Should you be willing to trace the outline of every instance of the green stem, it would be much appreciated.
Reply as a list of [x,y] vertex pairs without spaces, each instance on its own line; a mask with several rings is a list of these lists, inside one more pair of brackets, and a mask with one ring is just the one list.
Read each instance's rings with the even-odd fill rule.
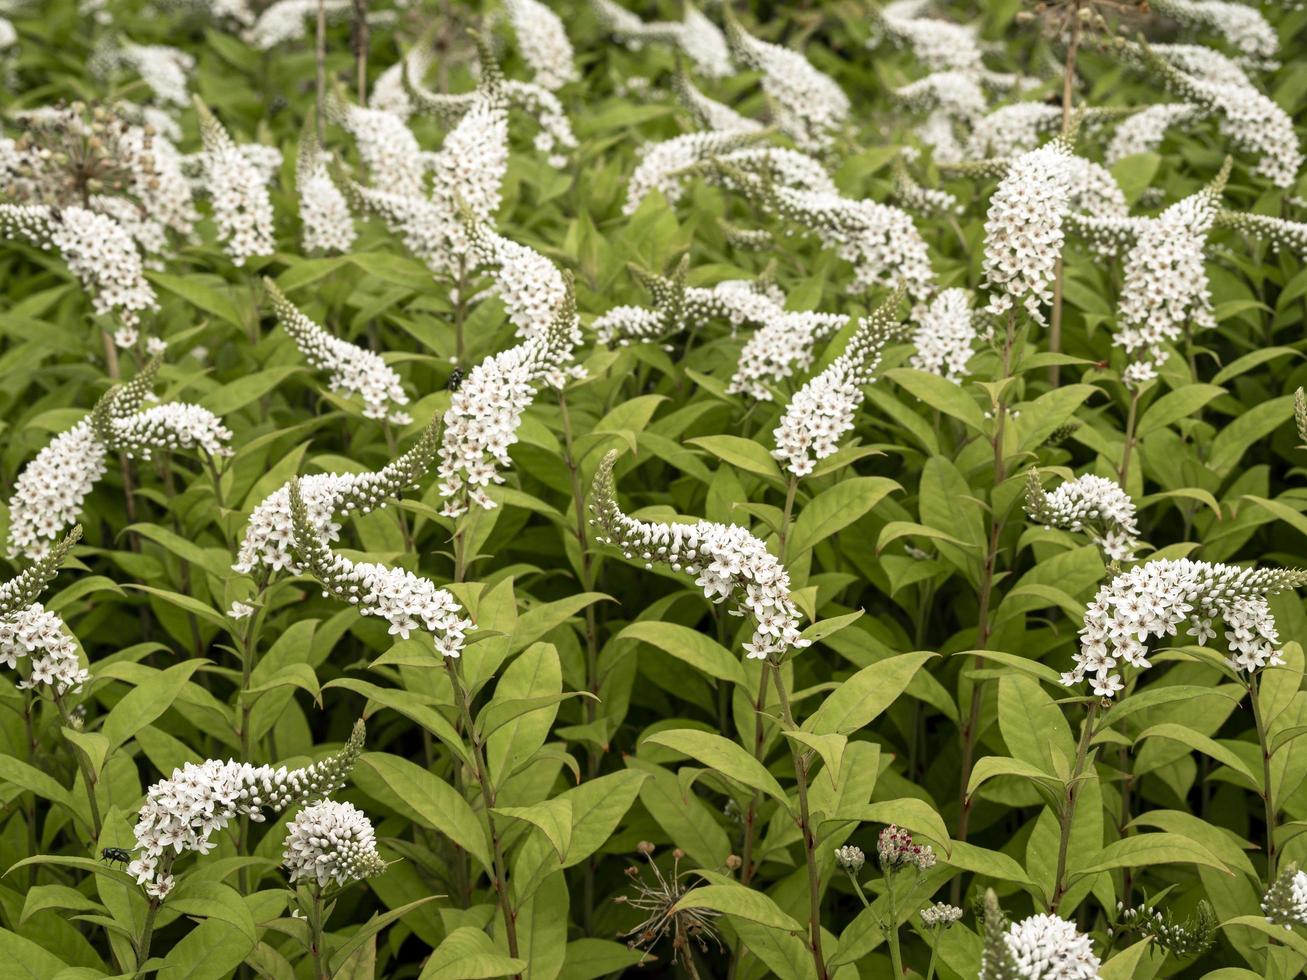
[[892,870],[885,874],[886,894],[887,902],[889,907],[886,928],[886,936],[889,947],[894,979],[898,980],[904,976],[900,943],[898,912],[895,891],[895,874]]
[[1049,904],[1049,914],[1056,914],[1067,889],[1065,878],[1072,826],[1080,789],[1081,778],[1085,767],[1089,746],[1094,734],[1094,726],[1100,702],[1096,699],[1090,702],[1077,747],[1076,759],[1059,817],[1059,841],[1057,862],[1054,880],[1054,891]]
[[[77,761],[86,792],[93,836],[96,846],[98,846],[102,830],[102,821],[96,797],[97,776],[92,770],[90,764],[81,751],[74,748],[72,753]],[[54,701],[60,714],[64,727],[73,728],[71,714],[61,695],[55,693]]]
[[508,889],[508,879],[501,838],[496,827],[493,811],[496,804],[496,792],[488,772],[481,739],[477,732],[466,690],[461,677],[460,659],[445,657],[444,663],[452,684],[456,702],[468,736],[472,757],[474,775],[481,789],[486,827],[492,844],[493,856],[494,884],[505,925],[505,935],[509,956],[518,958],[518,943],[514,913]]
[[1268,740],[1268,728],[1260,705],[1258,676],[1254,674],[1249,678],[1248,687],[1263,764],[1263,789],[1261,795],[1264,805],[1264,814],[1266,825],[1267,882],[1268,886],[1276,880],[1277,874],[1278,852],[1275,836],[1277,820],[1277,812],[1273,797],[1271,759]]
[[1137,411],[1140,394],[1136,391],[1131,393],[1131,399],[1128,413],[1121,464],[1118,473],[1118,481],[1123,489],[1126,489],[1132,453],[1135,442],[1135,433],[1137,418]]
[[309,914],[311,931],[310,950],[314,965],[314,980],[331,980],[331,973],[329,969],[327,952],[325,946],[325,918],[321,887],[314,885],[313,904]]
[[[804,843],[809,895],[809,948],[813,959],[817,980],[829,980],[823,956],[820,915],[821,896],[820,880],[815,851],[816,842],[814,830],[811,824],[808,796],[808,758],[805,752],[800,750],[797,742],[791,742],[791,750],[795,767],[800,812],[798,821]],[[784,724],[789,731],[797,729],[791,710],[783,676],[779,664],[769,661],[767,665],[773,673]]]
[[938,950],[938,946],[940,938],[940,930],[937,928],[933,930],[934,936],[931,946],[931,953],[926,974],[925,975],[925,980],[934,980],[936,969]]
[[782,564],[785,564],[792,512],[795,501],[799,479],[796,475],[791,475],[789,479],[781,526],[778,536],[778,544],[779,558]]

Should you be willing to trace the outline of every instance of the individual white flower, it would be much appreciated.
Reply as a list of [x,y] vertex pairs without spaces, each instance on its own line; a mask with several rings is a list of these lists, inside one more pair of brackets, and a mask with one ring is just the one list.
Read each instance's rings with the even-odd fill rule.
[[744,30],[734,18],[728,6],[724,8],[727,14],[727,38],[732,52],[744,66],[760,73],[762,88],[772,103],[777,127],[792,138],[802,151],[815,152],[829,148],[849,117],[850,105],[847,95],[835,81],[815,68],[801,53],[757,39]]
[[606,454],[596,473],[591,501],[593,523],[603,535],[595,540],[619,548],[628,559],[641,561],[651,568],[654,561],[669,565],[673,570],[696,576],[695,583],[713,603],[735,601],[735,614],[753,616],[755,627],[752,638],[743,645],[749,659],[764,659],[810,645],[801,635],[799,613],[791,598],[788,572],[762,541],[743,527],[702,521],[692,524],[647,523],[623,514],[617,502],[612,470],[617,456],[615,451]]
[[497,506],[484,490],[492,483],[506,482],[497,468],[510,466],[509,447],[515,442],[523,411],[531,404],[540,385],[560,385],[574,349],[580,339],[574,303],[569,293],[546,328],[518,345],[484,359],[466,375],[453,395],[444,417],[444,428],[439,455],[439,493],[446,501],[442,514],[456,518],[467,511],[471,503],[488,510]]
[[176,858],[185,852],[207,853],[215,846],[211,835],[226,828],[231,821],[242,815],[253,821],[264,821],[266,808],[277,812],[294,803],[319,799],[341,788],[362,750],[365,732],[363,721],[359,721],[344,749],[311,766],[295,769],[217,760],[186,764],[169,777],[150,786],[134,829],[136,844],[134,858],[127,871],[157,899],[167,897],[173,880],[169,873]]
[[1160,367],[1166,357],[1165,345],[1179,339],[1187,322],[1204,329],[1215,325],[1204,251],[1219,207],[1220,191],[1225,179],[1223,174],[1214,184],[1171,205],[1139,230],[1135,243],[1124,259],[1125,274],[1117,309],[1118,328],[1112,342],[1126,352],[1132,362],[1146,361]]
[[467,633],[476,627],[470,619],[462,616],[462,608],[450,592],[436,586],[430,580],[401,568],[374,563],[354,562],[334,552],[327,539],[310,516],[300,490],[300,482],[294,479],[287,487],[296,556],[306,572],[320,583],[324,596],[348,602],[362,615],[384,619],[389,625],[388,633],[406,640],[413,631],[422,630],[430,634],[436,649],[442,656],[456,658],[461,655]]
[[[1012,924],[1002,938],[1016,972],[1014,976],[1023,980],[1098,980],[1101,960],[1094,954],[1090,938],[1078,931],[1073,923],[1054,915],[1038,914]],[[981,980],[1000,980],[981,970]]]
[[306,130],[301,139],[297,160],[296,179],[302,228],[301,245],[305,252],[348,253],[357,237],[352,215],[345,197],[331,177],[327,167],[328,156],[318,146],[310,131]]
[[275,248],[273,236],[273,211],[266,182],[259,170],[233,141],[227,131],[198,98],[196,102],[204,148],[200,158],[204,174],[204,184],[209,193],[220,237],[233,264],[242,267],[249,257],[271,254]]
[[952,288],[940,292],[916,317],[916,327],[911,338],[916,350],[909,363],[911,367],[959,382],[964,375],[978,336],[968,290]]
[[1220,34],[1252,64],[1262,67],[1274,68],[1278,47],[1278,38],[1275,30],[1260,11],[1246,4],[1221,0],[1155,0],[1151,5],[1153,11],[1187,24],[1209,28]]
[[1102,586],[1086,610],[1073,670],[1062,675],[1062,682],[1069,686],[1090,677],[1096,695],[1110,697],[1123,686],[1119,674],[1112,672],[1122,663],[1141,669],[1149,667],[1147,640],[1177,634],[1177,627],[1193,618],[1224,620],[1229,629],[1225,635],[1231,656],[1228,661],[1235,670],[1249,671],[1280,664],[1277,625],[1264,597],[1273,593],[1298,588],[1307,582],[1307,571],[1294,569],[1260,569],[1180,559],[1152,561],[1119,574]]
[[139,339],[139,332],[133,327],[122,327],[114,331],[113,336],[114,345],[120,349],[127,349],[135,347]]
[[373,186],[399,196],[420,197],[425,193],[424,168],[421,148],[412,132],[403,120],[386,111],[364,107],[348,102],[337,93],[328,101],[328,110],[332,118],[351,134]]
[[307,881],[323,887],[333,881],[342,886],[384,873],[386,864],[376,851],[375,832],[367,816],[350,803],[331,800],[323,800],[305,807],[288,823],[283,853],[283,864],[292,883]]
[[552,91],[578,77],[574,63],[574,52],[561,19],[539,0],[505,0],[505,12],[517,38],[518,47],[523,58],[531,68],[537,83]]
[[861,389],[872,379],[886,344],[897,328],[899,303],[903,294],[900,287],[878,308],[862,320],[843,351],[826,369],[806,383],[792,398],[773,433],[777,447],[771,452],[795,476],[802,477],[812,472],[816,462],[837,452],[840,438],[854,427],[855,415],[864,397]]
[[1139,532],[1134,501],[1116,482],[1096,475],[1086,474],[1061,484],[1052,492],[1044,492],[1039,484],[1037,471],[1031,469],[1025,504],[1026,513],[1035,521],[1047,527],[1056,527],[1075,532],[1088,532],[1109,559],[1120,561],[1133,560]]
[[238,621],[250,617],[255,611],[253,606],[239,601],[234,601],[231,605],[226,614],[231,620]]
[[1067,144],[1059,138],[1015,158],[991,198],[986,220],[983,266],[986,286],[992,291],[987,311],[999,316],[1021,303],[1037,323],[1045,322],[1040,303],[1051,303],[1054,274],[1064,241],[1063,218],[1069,206],[1071,155]]
[[1156,150],[1161,144],[1167,131],[1173,127],[1193,120],[1201,115],[1201,108],[1190,103],[1162,103],[1148,106],[1128,116],[1117,126],[1104,154],[1105,161],[1111,165],[1127,156]]
[[272,280],[264,278],[264,285],[276,317],[312,367],[328,372],[330,388],[339,393],[359,396],[364,403],[363,416],[372,419],[387,419],[398,424],[407,424],[409,418],[403,407],[410,402],[397,373],[384,362],[380,355],[334,336],[312,320],[290,302]]
[[39,248],[59,253],[73,275],[88,293],[96,314],[113,314],[124,327],[135,327],[142,312],[158,307],[153,288],[145,278],[142,258],[130,234],[112,218],[81,207],[73,206],[57,209],[44,205],[0,204],[0,237],[24,241]]

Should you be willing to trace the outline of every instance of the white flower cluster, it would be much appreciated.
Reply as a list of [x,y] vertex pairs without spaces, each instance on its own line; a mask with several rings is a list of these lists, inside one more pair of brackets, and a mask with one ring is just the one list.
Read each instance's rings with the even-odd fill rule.
[[1159,73],[1166,84],[1187,100],[1196,103],[1217,117],[1222,131],[1234,145],[1259,159],[1254,171],[1278,187],[1287,189],[1293,185],[1303,164],[1303,153],[1291,116],[1273,100],[1244,77],[1240,81],[1211,79],[1186,70],[1151,51],[1147,54],[1149,66]]
[[802,151],[815,152],[829,149],[847,120],[850,110],[849,98],[835,81],[812,66],[803,54],[756,38],[746,32],[730,14],[727,6],[727,35],[731,50],[744,66],[760,72],[763,90],[772,102],[777,127],[792,138]]
[[306,572],[319,581],[325,596],[348,602],[362,615],[384,619],[389,625],[388,633],[406,639],[414,630],[423,630],[431,634],[437,652],[446,657],[460,657],[467,633],[475,627],[471,619],[461,616],[462,608],[450,592],[436,586],[428,579],[401,568],[376,563],[354,562],[332,551],[328,542],[313,523],[300,493],[298,481],[291,481],[288,491],[296,553]]
[[443,417],[444,426],[438,470],[440,495],[446,499],[442,514],[455,518],[467,512],[471,503],[488,510],[497,505],[484,491],[490,484],[506,482],[496,467],[510,467],[509,447],[516,442],[522,414],[531,403],[540,385],[562,386],[566,368],[581,335],[570,291],[546,329],[512,348],[484,359],[468,373],[452,396],[451,403]]
[[729,77],[734,71],[726,38],[720,30],[691,3],[684,3],[684,14],[682,22],[660,21],[645,22],[612,0],[592,0],[591,5],[600,24],[630,50],[638,50],[646,44],[667,44],[679,47],[697,70],[706,77],[716,79]]
[[385,419],[398,425],[406,425],[411,420],[404,408],[410,400],[397,373],[377,354],[334,336],[312,320],[290,302],[272,280],[264,278],[264,285],[276,317],[311,366],[329,373],[329,383],[332,389],[340,393],[358,395],[364,403],[363,416],[372,419]]
[[948,70],[953,69],[977,72],[983,68],[977,29],[971,25],[960,25],[937,19],[919,16],[926,3],[922,0],[899,0],[884,6],[875,25],[879,29],[868,42],[869,47],[877,46],[883,33],[898,43],[909,48],[920,61],[932,70]]
[[909,362],[911,367],[934,374],[954,382],[960,382],[966,371],[977,337],[969,291],[961,288],[951,288],[942,291],[923,309],[916,315],[916,325],[911,340],[916,349]]
[[1106,162],[1111,165],[1128,156],[1156,150],[1160,145],[1168,129],[1193,120],[1202,114],[1199,107],[1189,103],[1162,103],[1148,106],[1126,117],[1116,128],[1104,154]]
[[962,918],[963,912],[961,908],[942,902],[937,902],[933,905],[921,910],[920,915],[923,926],[931,929],[939,927],[946,928],[957,922]]
[[922,124],[917,127],[914,132],[917,138],[926,146],[931,147],[933,160],[938,164],[952,164],[961,162],[967,154],[955,131],[953,120],[943,112],[937,111],[930,114]]
[[346,253],[353,247],[356,235],[353,218],[346,199],[331,177],[327,165],[330,156],[321,149],[311,129],[307,129],[301,139],[297,156],[296,179],[302,228],[301,244],[305,252]]
[[1294,863],[1284,866],[1269,888],[1261,905],[1263,911],[1269,921],[1291,931],[1293,926],[1307,926],[1307,872],[1302,871]]
[[283,864],[292,883],[303,881],[315,883],[321,888],[333,881],[342,886],[384,873],[387,864],[377,853],[374,829],[368,817],[350,803],[331,800],[323,800],[305,807],[288,823],[283,855]]
[[34,603],[15,612],[0,616],[0,662],[14,670],[20,660],[28,657],[30,669],[26,677],[18,682],[18,689],[32,689],[42,686],[49,686],[59,695],[78,691],[89,678],[89,671],[82,666],[77,645],[61,618],[38,603]]
[[483,88],[479,91],[470,109],[445,138],[440,151],[431,158],[429,164],[433,177],[433,196],[443,201],[451,214],[457,214],[460,207],[465,208],[476,221],[490,221],[501,204],[501,190],[508,163],[508,116],[506,102],[498,89]]
[[950,118],[971,119],[984,113],[988,102],[975,75],[967,71],[952,70],[936,72],[894,90],[894,95],[909,108],[918,111],[939,110]]
[[263,821],[265,807],[277,811],[297,802],[321,798],[341,788],[362,749],[365,728],[360,720],[343,750],[318,763],[299,769],[214,760],[175,769],[170,778],[150,785],[135,828],[136,856],[127,869],[154,898],[164,899],[176,883],[169,872],[176,857],[185,852],[207,854],[215,845],[210,837],[242,814],[257,822]]
[[729,106],[705,95],[697,88],[684,72],[679,72],[676,79],[676,91],[680,102],[700,126],[708,130],[725,133],[738,132],[760,132],[762,124],[737,112]]
[[643,147],[640,160],[629,180],[623,214],[633,215],[647,194],[656,189],[662,192],[669,204],[675,205],[682,197],[686,176],[684,172],[696,164],[730,153],[760,138],[757,132],[736,130],[689,133]]
[[877,857],[883,871],[891,873],[912,866],[917,872],[928,870],[937,863],[937,856],[930,845],[918,844],[909,832],[891,823],[879,833],[877,843]]
[[220,237],[233,264],[240,267],[251,257],[271,254],[275,248],[273,236],[273,210],[265,177],[233,141],[225,128],[197,98],[196,105],[203,142],[201,158],[205,186],[209,193]]
[[403,195],[360,185],[350,180],[344,188],[359,208],[370,210],[384,220],[390,231],[400,237],[405,248],[436,274],[447,274],[455,265],[457,255],[466,249],[455,245],[462,242],[461,227],[454,212],[442,203],[437,203],[424,197]]
[[904,159],[901,155],[895,162],[893,171],[892,198],[906,209],[919,215],[961,215],[964,209],[960,201],[951,193],[941,189],[923,186],[909,173]]
[[389,112],[353,104],[336,95],[327,102],[331,118],[350,133],[373,185],[400,196],[419,197],[424,194],[424,170],[421,147],[405,122]]
[[1070,186],[1068,200],[1068,208],[1073,211],[1090,214],[1100,218],[1125,218],[1130,210],[1123,191],[1110,171],[1101,165],[1080,156],[1071,156],[1067,161]]
[[1257,67],[1275,68],[1275,59],[1278,49],[1278,38],[1275,30],[1260,11],[1246,4],[1221,0],[1156,0],[1150,5],[1153,11],[1181,22],[1211,29],[1223,36],[1249,62]]
[[561,19],[540,0],[506,0],[504,7],[509,21],[516,35],[519,49],[523,58],[533,71],[535,81],[552,92],[578,77],[574,63],[574,52]]
[[633,305],[622,305],[609,310],[591,322],[591,329],[595,332],[598,342],[606,346],[627,346],[633,343],[659,340],[672,331],[666,317],[661,311]]
[[518,336],[529,340],[547,331],[566,301],[568,288],[563,276],[554,263],[536,250],[501,236],[487,224],[477,224],[470,229],[471,258],[476,266],[490,268],[509,320],[516,328]]
[[754,616],[755,633],[744,645],[747,658],[764,659],[810,645],[801,635],[799,613],[790,596],[789,575],[782,563],[768,551],[764,543],[743,527],[702,521],[692,524],[647,523],[623,514],[617,502],[613,473],[616,451],[606,454],[596,473],[592,497],[593,523],[604,535],[595,539],[620,549],[628,559],[643,561],[650,568],[655,561],[697,577],[694,582],[712,602],[736,601],[732,614]]
[[972,158],[1011,157],[1035,149],[1044,135],[1060,128],[1062,120],[1062,111],[1060,107],[1041,102],[1018,102],[1000,108],[977,120],[968,138],[967,155]]
[[811,473],[817,461],[832,455],[839,447],[839,439],[853,428],[856,412],[863,399],[862,388],[872,379],[884,348],[896,329],[898,321],[898,306],[903,294],[900,287],[878,308],[862,320],[845,349],[827,368],[806,383],[792,398],[773,434],[777,447],[771,454],[783,462],[792,474],[801,477]]
[[[436,428],[434,424],[427,429],[414,447],[380,470],[355,474],[318,474],[298,478],[298,486],[306,516],[317,537],[328,543],[338,540],[342,524],[336,521],[336,514],[365,514],[385,505],[416,484],[419,477],[428,470],[435,456]],[[285,569],[298,574],[301,568],[295,559],[296,542],[288,481],[253,508],[232,569],[243,574],[249,574],[259,567],[275,572]]]
[[183,107],[189,103],[188,81],[197,66],[194,57],[178,48],[162,45],[144,45],[124,41],[100,45],[93,53],[89,67],[95,74],[103,76],[122,68],[134,71],[161,102]]
[[1130,562],[1139,543],[1135,504],[1126,491],[1110,479],[1089,474],[1064,482],[1051,492],[1042,491],[1036,472],[1032,469],[1024,508],[1031,519],[1047,527],[1056,527],[1075,532],[1088,532],[1109,559]]
[[8,507],[10,518],[7,546],[8,557],[26,556],[37,559],[47,553],[53,540],[65,529],[73,525],[82,510],[86,496],[106,471],[107,448],[96,436],[89,418],[85,418],[53,440],[19,473]]
[[1051,303],[1054,273],[1064,240],[1063,219],[1069,205],[1071,153],[1060,137],[1041,147],[1015,157],[991,198],[986,218],[983,267],[986,285],[992,292],[987,311],[998,316],[1007,312],[1020,301],[1035,321],[1044,323],[1040,303]]
[[1141,669],[1149,667],[1147,639],[1174,634],[1187,618],[1191,624],[1188,633],[1201,646],[1216,635],[1211,620],[1223,618],[1228,628],[1225,634],[1233,669],[1249,671],[1283,662],[1277,649],[1278,637],[1275,620],[1265,600],[1266,595],[1299,587],[1307,582],[1307,570],[1257,569],[1181,559],[1153,561],[1121,573],[1102,586],[1086,610],[1073,670],[1061,676],[1068,687],[1090,675],[1095,695],[1110,697],[1123,688],[1119,674],[1111,672],[1122,662]]
[[251,28],[242,33],[244,40],[258,51],[268,51],[285,42],[301,39],[305,36],[310,18],[316,17],[320,3],[328,20],[340,19],[351,12],[351,0],[276,0],[261,12]]
[[773,399],[772,389],[795,374],[811,367],[814,359],[813,346],[835,334],[850,321],[847,315],[807,311],[785,311],[777,308],[776,313],[751,335],[744,347],[726,391],[732,393],[745,393],[758,400],[769,401]]
[[853,266],[853,276],[846,289],[852,293],[862,293],[877,287],[904,282],[914,299],[927,295],[933,287],[934,276],[926,243],[908,213],[899,208],[867,199],[851,199],[836,193],[818,192],[779,187],[761,201],[765,207],[769,204],[776,214],[803,226],[817,236],[825,246]]
[[[1101,962],[1093,950],[1090,938],[1078,932],[1073,922],[1054,915],[1038,914],[1012,924],[1002,938],[1018,976],[1025,980],[1098,980]],[[981,980],[991,980],[982,971]]]
[[71,273],[88,293],[96,314],[113,314],[123,325],[134,326],[143,312],[157,307],[154,289],[145,278],[141,256],[130,234],[110,217],[77,206],[57,209],[44,205],[0,204],[0,237],[23,240],[37,247],[58,252],[67,264]]
[[126,417],[110,419],[108,431],[100,433],[111,448],[131,458],[150,459],[154,450],[169,452],[181,449],[199,449],[213,457],[231,456],[233,452],[229,446],[232,434],[219,417],[204,407],[193,403],[173,402],[150,407]]
[[1117,309],[1118,328],[1112,342],[1126,351],[1132,361],[1126,370],[1126,382],[1133,388],[1155,377],[1158,366],[1166,360],[1165,344],[1177,341],[1188,321],[1196,327],[1209,328],[1215,325],[1204,251],[1219,206],[1219,183],[1177,202],[1143,225],[1124,261],[1124,277]]

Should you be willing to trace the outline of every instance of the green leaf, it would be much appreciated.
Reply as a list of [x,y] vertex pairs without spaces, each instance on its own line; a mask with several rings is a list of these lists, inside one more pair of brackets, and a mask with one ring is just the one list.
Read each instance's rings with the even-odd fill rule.
[[847,736],[838,734],[817,735],[802,730],[781,732],[786,738],[798,742],[819,755],[825,764],[834,782],[838,783],[838,776],[840,772],[844,753],[848,741]]
[[955,383],[937,375],[909,368],[899,368],[886,371],[885,375],[921,401],[945,414],[957,419],[981,434],[987,432],[987,423],[977,402]]
[[977,549],[978,545],[961,540],[946,532],[911,521],[891,521],[883,526],[876,543],[876,554],[882,553],[888,545],[904,537],[921,537],[944,542],[959,547]]
[[1147,833],[1119,839],[1108,844],[1101,850],[1093,863],[1076,869],[1073,876],[1077,877],[1120,868],[1133,868],[1161,864],[1191,864],[1213,868],[1227,874],[1234,874],[1225,864],[1192,839],[1176,833]]
[[147,593],[196,616],[224,630],[229,625],[225,616],[206,604],[189,596],[168,590],[135,583],[125,583],[124,587]]
[[631,624],[614,637],[614,641],[637,640],[655,647],[712,677],[742,685],[746,683],[745,673],[738,657],[712,639],[699,631],[673,623],[644,619]]
[[191,659],[154,674],[147,680],[138,683],[116,704],[107,717],[101,730],[108,742],[107,754],[133,737],[138,731],[154,722],[170,708],[185,688],[191,677],[207,660]]
[[1293,395],[1287,395],[1259,403],[1246,410],[1218,432],[1213,440],[1206,464],[1216,474],[1226,474],[1237,464],[1249,447],[1258,443],[1267,435],[1281,425],[1291,422],[1293,408]]
[[864,668],[842,682],[803,725],[804,730],[819,734],[839,733],[847,735],[865,727],[899,697],[921,666],[936,655],[928,652],[916,652],[891,657]]
[[742,784],[770,795],[784,805],[788,805],[788,797],[778,782],[756,758],[736,743],[717,734],[689,729],[658,731],[646,737],[643,742],[661,745],[683,754]]
[[184,299],[194,306],[238,328],[244,329],[244,318],[236,306],[227,294],[226,289],[220,290],[203,284],[198,276],[177,276],[154,270],[146,270],[145,275],[153,284]]
[[[340,970],[345,962],[366,943],[372,940],[383,928],[401,919],[410,912],[428,903],[445,896],[431,895],[413,901],[379,915],[375,915],[362,925],[332,954],[331,963],[335,970]],[[500,974],[487,974],[487,976],[497,976]],[[468,980],[473,980],[470,974]]]
[[596,938],[583,938],[569,942],[566,948],[564,966],[557,980],[598,980],[611,974],[619,974],[643,961],[647,955],[643,950],[633,949],[622,943]]
[[1136,434],[1141,437],[1190,416],[1212,400],[1226,393],[1224,388],[1214,384],[1191,384],[1164,395],[1151,405],[1138,423]]
[[774,928],[794,932],[803,932],[803,926],[780,909],[773,900],[762,892],[737,884],[716,884],[698,887],[686,893],[673,906],[674,910],[695,908],[715,910],[732,917],[736,917]]
[[629,770],[623,770],[588,780],[562,794],[559,798],[570,803],[572,818],[572,829],[570,845],[561,863],[564,868],[574,866],[594,853],[608,841],[635,800],[642,785],[648,777],[645,773]]
[[582,592],[553,602],[541,603],[519,614],[510,646],[510,653],[525,649],[593,603],[601,601],[615,601],[611,596],[597,592]]
[[0,961],[4,961],[4,974],[13,980],[28,978],[32,980],[49,980],[68,965],[38,944],[5,929],[0,929]]
[[780,482],[785,481],[775,460],[759,442],[741,437],[725,435],[714,435],[686,440],[686,444],[696,446],[705,450],[732,466]]
[[786,549],[787,560],[793,561],[817,544],[852,524],[868,513],[888,494],[902,488],[896,481],[881,477],[860,477],[841,481],[818,495],[803,508],[795,522]]
[[529,823],[541,830],[554,848],[561,862],[567,854],[570,847],[572,834],[572,813],[570,800],[557,798],[526,806],[518,807],[494,807],[494,813]]
[[465,799],[447,784],[424,768],[395,755],[383,753],[363,753],[356,767],[354,778],[365,792],[398,809],[405,816],[428,828],[439,831],[474,856],[488,869],[492,867],[490,852],[481,822]]
[[244,960],[256,944],[244,931],[221,919],[209,918],[190,931],[169,950],[160,969],[160,975],[181,980],[226,980]]
[[201,405],[220,416],[230,415],[269,393],[290,376],[304,371],[303,367],[296,365],[284,365],[265,369],[239,378],[205,395],[200,401]]
[[492,940],[482,930],[469,926],[462,926],[451,931],[431,955],[419,976],[419,980],[482,980],[522,973],[527,967],[526,961],[507,956],[499,952]]
[[1261,781],[1235,752],[1211,738],[1184,725],[1176,723],[1162,723],[1150,727],[1138,735],[1135,740],[1136,745],[1148,738],[1159,737],[1175,741],[1201,752],[1242,775],[1255,787],[1260,788]]
[[856,821],[863,823],[895,824],[915,833],[928,837],[947,849],[949,842],[949,833],[943,820],[931,805],[921,799],[907,797],[839,809],[832,819]]

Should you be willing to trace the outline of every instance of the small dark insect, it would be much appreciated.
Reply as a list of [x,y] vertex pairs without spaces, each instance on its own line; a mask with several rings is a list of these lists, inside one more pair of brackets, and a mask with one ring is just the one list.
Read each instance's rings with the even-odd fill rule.
[[118,847],[107,847],[102,849],[101,855],[102,859],[110,863],[120,862],[125,864],[130,862],[132,858],[131,852],[126,849]]
[[455,368],[449,376],[447,387],[452,392],[458,391],[464,378],[464,372],[459,368]]

